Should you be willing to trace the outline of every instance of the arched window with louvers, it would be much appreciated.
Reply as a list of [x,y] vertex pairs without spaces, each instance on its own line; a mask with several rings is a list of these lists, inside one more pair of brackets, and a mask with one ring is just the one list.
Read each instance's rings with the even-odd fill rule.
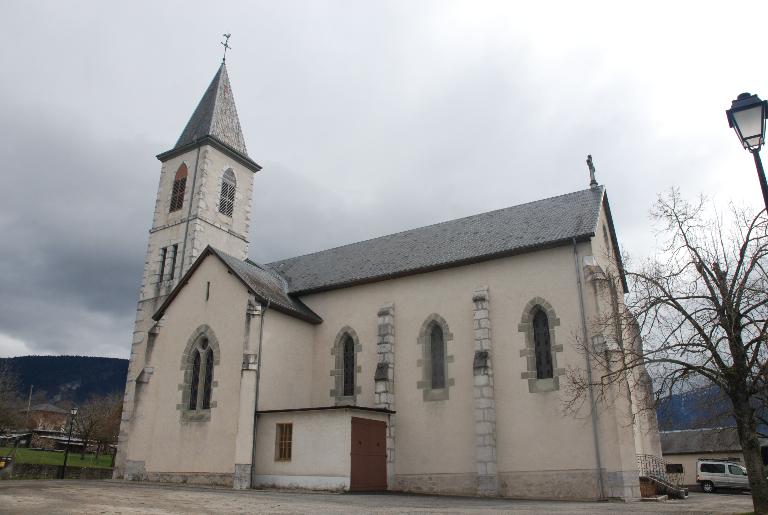
[[224,172],[221,185],[219,208],[219,212],[229,217],[232,217],[234,209],[236,186],[236,178],[233,170],[230,168]]
[[171,194],[169,212],[173,212],[181,209],[184,201],[188,170],[186,164],[182,163],[175,174]]

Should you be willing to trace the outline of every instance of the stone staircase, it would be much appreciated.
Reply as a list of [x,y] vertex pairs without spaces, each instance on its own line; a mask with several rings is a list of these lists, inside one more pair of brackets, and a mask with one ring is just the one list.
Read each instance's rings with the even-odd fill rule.
[[666,472],[666,463],[662,458],[652,455],[637,455],[637,462],[643,496],[647,496],[648,487],[652,487],[655,495],[666,495],[670,498],[683,499],[687,498],[689,493],[688,489],[670,482]]

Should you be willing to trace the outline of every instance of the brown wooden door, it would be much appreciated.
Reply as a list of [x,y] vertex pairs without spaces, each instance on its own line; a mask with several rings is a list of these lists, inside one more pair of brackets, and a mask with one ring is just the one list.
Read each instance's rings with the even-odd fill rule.
[[350,491],[364,491],[387,490],[386,459],[386,422],[360,418],[351,417],[351,458]]

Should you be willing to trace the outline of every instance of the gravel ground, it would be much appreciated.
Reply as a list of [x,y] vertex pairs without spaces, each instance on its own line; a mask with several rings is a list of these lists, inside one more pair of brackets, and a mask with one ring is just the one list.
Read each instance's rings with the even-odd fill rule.
[[607,513],[663,513],[676,514],[735,513],[751,511],[751,497],[746,494],[706,494],[695,492],[685,501],[649,502],[573,502],[529,501],[398,494],[344,494],[265,490],[237,491],[222,489],[181,485],[140,484],[117,481],[4,481],[0,482],[0,513],[47,514],[79,513],[120,514],[262,513],[464,513],[479,514],[502,513],[527,514],[558,513],[596,514]]

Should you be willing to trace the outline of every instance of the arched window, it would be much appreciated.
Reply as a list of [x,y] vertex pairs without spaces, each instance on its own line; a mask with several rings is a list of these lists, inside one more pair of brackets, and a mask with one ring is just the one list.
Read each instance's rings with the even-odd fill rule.
[[335,399],[336,405],[356,405],[357,396],[362,391],[358,375],[361,371],[358,354],[362,349],[357,333],[350,326],[345,326],[338,332],[331,349],[334,365],[330,375],[333,379],[333,387],[330,391],[330,395]]
[[213,383],[214,361],[214,354],[207,338],[202,338],[194,347],[191,352],[192,364],[191,378],[189,386],[189,391],[188,410],[207,410],[211,408],[211,396]]
[[453,336],[446,321],[438,314],[433,313],[423,322],[416,343],[421,347],[420,356],[416,365],[422,369],[421,380],[417,380],[417,388],[423,390],[423,400],[428,401],[449,400],[449,390],[455,383],[455,379],[450,376],[449,364],[453,363],[454,356],[448,354],[452,348]]
[[182,164],[178,169],[175,176],[172,188],[170,207],[168,212],[173,212],[181,209],[183,205],[186,183],[188,172],[186,164]]
[[233,170],[230,168],[225,171],[223,176],[220,195],[219,210],[222,214],[231,217],[233,213],[236,185],[236,179]]
[[355,356],[354,341],[347,335],[343,345],[343,396],[353,396],[355,392]]
[[553,377],[552,356],[549,329],[549,322],[546,314],[540,307],[536,312],[533,318],[534,344],[536,364],[536,371],[537,379],[547,379]]
[[431,388],[434,389],[445,388],[445,343],[443,337],[443,331],[439,325],[433,324],[430,334],[430,354],[431,376]]

